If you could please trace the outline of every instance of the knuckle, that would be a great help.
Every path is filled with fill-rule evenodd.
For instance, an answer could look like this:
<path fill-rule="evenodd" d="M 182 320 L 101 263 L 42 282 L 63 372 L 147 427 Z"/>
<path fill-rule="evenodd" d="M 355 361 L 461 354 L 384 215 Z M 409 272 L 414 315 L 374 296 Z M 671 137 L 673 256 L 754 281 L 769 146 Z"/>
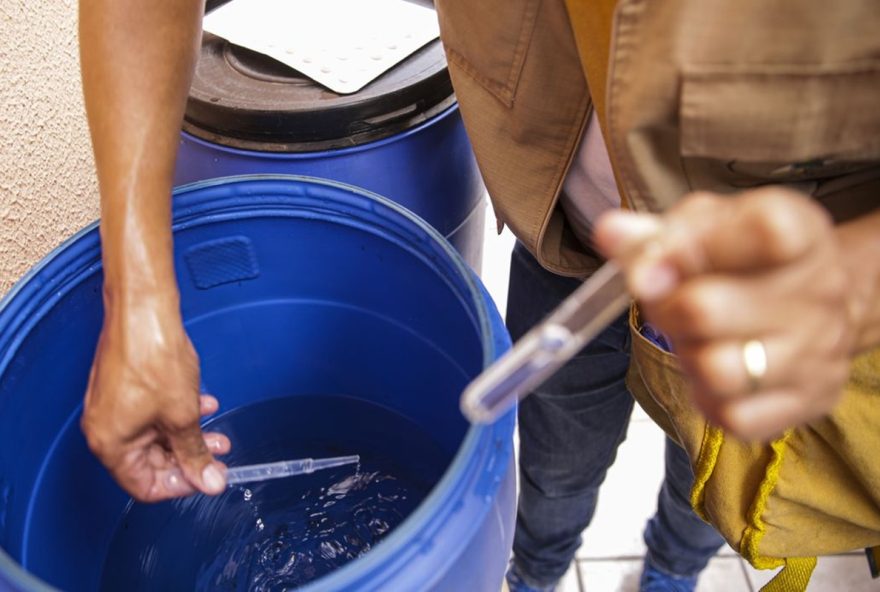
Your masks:
<path fill-rule="evenodd" d="M 695 191 L 685 197 L 681 200 L 681 206 L 682 210 L 695 211 L 708 211 L 714 209 L 722 198 L 715 194 L 705 191 Z"/>
<path fill-rule="evenodd" d="M 669 313 L 675 317 L 675 325 L 687 336 L 691 338 L 703 338 L 712 333 L 713 318 L 711 290 L 699 285 L 690 285 L 682 288 Z"/>
<path fill-rule="evenodd" d="M 806 238 L 795 228 L 784 214 L 776 214 L 772 209 L 762 213 L 757 217 L 753 227 L 757 238 L 764 247 L 765 251 L 773 260 L 784 261 L 792 259 L 800 255 L 805 249 Z"/>
<path fill-rule="evenodd" d="M 726 394 L 730 386 L 736 384 L 736 378 L 731 373 L 719 348 L 710 346 L 704 346 L 695 351 L 693 364 L 698 379 L 704 384 L 706 389 L 715 394 Z"/>
<path fill-rule="evenodd" d="M 809 327 L 799 334 L 802 345 L 801 349 L 815 360 L 815 364 L 805 367 L 806 372 L 819 367 L 830 370 L 822 374 L 829 377 L 831 368 L 844 370 L 848 374 L 850 359 L 857 336 L 847 319 L 839 315 L 830 318 L 827 314 L 816 313 Z"/>
<path fill-rule="evenodd" d="M 87 434 L 86 439 L 89 450 L 97 457 L 102 458 L 106 456 L 109 449 L 108 443 L 104 440 L 93 435 Z"/>
<path fill-rule="evenodd" d="M 200 358 L 192 342 L 188 340 L 186 344 L 186 349 L 189 359 L 189 363 L 193 365 L 197 369 L 199 368 Z"/>
<path fill-rule="evenodd" d="M 81 429 L 85 437 L 88 448 L 94 455 L 100 458 L 106 457 L 113 448 L 113 444 L 110 437 L 100 429 L 96 429 L 88 419 L 84 418 L 81 422 Z"/>
<path fill-rule="evenodd" d="M 768 255 L 777 260 L 790 260 L 803 254 L 813 243 L 819 231 L 830 228 L 830 219 L 826 213 L 812 203 L 804 196 L 789 189 L 773 187 L 754 191 L 747 213 L 747 221 L 752 228 L 756 237 L 764 246 Z"/>
<path fill-rule="evenodd" d="M 819 294 L 823 304 L 833 311 L 846 311 L 849 285 L 849 279 L 843 270 L 832 267 L 827 272 L 822 281 L 816 283 L 819 290 Z"/>
<path fill-rule="evenodd" d="M 855 337 L 851 332 L 845 323 L 838 323 L 836 329 L 829 327 L 822 333 L 821 339 L 825 355 L 833 361 L 848 360 L 849 356 Z M 847 372 L 849 368 L 848 363 L 843 365 Z"/>
<path fill-rule="evenodd" d="M 188 409 L 173 408 L 166 411 L 162 420 L 162 422 L 166 428 L 175 433 L 185 432 L 198 428 L 198 414 L 194 414 Z"/>
<path fill-rule="evenodd" d="M 149 503 L 157 501 L 156 497 L 150 494 L 139 489 L 135 489 L 133 490 L 129 490 L 128 492 L 134 500 L 140 503 Z"/>
<path fill-rule="evenodd" d="M 714 220 L 724 205 L 724 200 L 721 196 L 705 191 L 696 191 L 685 196 L 666 214 L 667 223 L 674 227 L 679 226 L 692 229 L 696 225 L 704 224 L 708 220 Z"/>

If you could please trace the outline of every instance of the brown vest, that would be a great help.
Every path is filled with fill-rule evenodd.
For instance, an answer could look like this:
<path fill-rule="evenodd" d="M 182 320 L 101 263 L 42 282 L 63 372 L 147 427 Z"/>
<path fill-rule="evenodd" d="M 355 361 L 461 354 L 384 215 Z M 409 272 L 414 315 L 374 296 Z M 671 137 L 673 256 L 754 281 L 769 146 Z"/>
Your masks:
<path fill-rule="evenodd" d="M 697 189 L 731 192 L 770 183 L 790 184 L 816 197 L 841 221 L 880 204 L 880 8 L 875 0 L 776 0 L 620 0 L 615 12 L 607 74 L 605 85 L 603 128 L 622 190 L 633 208 L 661 212 L 687 192 Z M 592 106 L 577 49 L 589 52 L 591 31 L 601 38 L 602 14 L 610 14 L 613 0 L 568 0 L 577 21 L 573 28 L 565 0 L 437 0 L 441 30 L 460 107 L 499 221 L 507 225 L 547 269 L 564 275 L 586 276 L 596 264 L 574 237 L 556 200 Z M 585 24 L 585 15 L 596 17 Z"/>

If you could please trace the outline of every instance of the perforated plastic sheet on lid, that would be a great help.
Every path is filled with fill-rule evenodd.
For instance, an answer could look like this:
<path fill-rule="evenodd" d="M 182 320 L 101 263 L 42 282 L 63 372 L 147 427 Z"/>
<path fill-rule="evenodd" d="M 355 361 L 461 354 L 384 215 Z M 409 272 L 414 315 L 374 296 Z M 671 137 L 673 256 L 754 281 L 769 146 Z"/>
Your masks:
<path fill-rule="evenodd" d="M 276 59 L 233 43 L 206 31 L 189 94 L 184 127 L 187 132 L 210 142 L 238 148 L 286 152 L 298 152 L 355 146 L 389 137 L 419 125 L 455 103 L 445 55 L 439 39 L 433 39 L 355 93 L 340 94 Z M 434 14 L 429 0 L 417 0 L 413 3 L 401 1 Z M 226 3 L 210 12 L 207 18 L 226 7 Z"/>
<path fill-rule="evenodd" d="M 293 2 L 286 0 L 234 0 L 205 16 L 204 29 L 235 44 L 267 55 L 301 72 L 338 93 L 345 94 L 356 92 L 414 52 L 439 36 L 439 29 L 435 12 L 429 8 L 401 0 L 300 0 Z"/>

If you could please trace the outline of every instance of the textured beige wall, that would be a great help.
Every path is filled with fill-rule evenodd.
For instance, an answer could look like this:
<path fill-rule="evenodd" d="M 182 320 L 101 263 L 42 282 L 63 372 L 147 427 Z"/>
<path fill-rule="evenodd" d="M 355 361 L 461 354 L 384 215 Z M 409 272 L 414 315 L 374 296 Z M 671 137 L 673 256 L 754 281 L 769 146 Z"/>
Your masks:
<path fill-rule="evenodd" d="M 78 57 L 76 0 L 0 0 L 0 294 L 5 293 L 24 272 L 67 237 L 98 217 L 98 199 L 87 127 L 82 102 Z"/>

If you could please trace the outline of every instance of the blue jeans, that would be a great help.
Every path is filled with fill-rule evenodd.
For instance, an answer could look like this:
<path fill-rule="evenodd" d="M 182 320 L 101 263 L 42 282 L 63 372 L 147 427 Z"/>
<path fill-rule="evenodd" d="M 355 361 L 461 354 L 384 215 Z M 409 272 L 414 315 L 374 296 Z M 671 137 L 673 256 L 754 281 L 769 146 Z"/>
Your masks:
<path fill-rule="evenodd" d="M 521 577 L 533 587 L 551 586 L 563 576 L 581 543 L 581 533 L 590 523 L 596 507 L 598 489 L 615 457 L 618 445 L 624 440 L 634 401 L 624 382 L 630 359 L 630 336 L 625 314 L 619 318 L 545 384 L 523 401 L 519 409 L 520 460 L 520 495 L 514 543 L 514 562 Z M 700 572 L 724 541 L 717 532 L 694 514 L 689 505 L 689 492 L 694 477 L 685 451 L 668 438 L 666 444 L 666 475 L 658 499 L 658 513 L 648 522 L 645 533 L 649 559 L 654 566 L 672 575 L 693 576 Z M 512 255 L 506 325 L 515 341 L 551 311 L 581 283 L 576 279 L 561 277 L 544 270 L 519 242 Z"/>

